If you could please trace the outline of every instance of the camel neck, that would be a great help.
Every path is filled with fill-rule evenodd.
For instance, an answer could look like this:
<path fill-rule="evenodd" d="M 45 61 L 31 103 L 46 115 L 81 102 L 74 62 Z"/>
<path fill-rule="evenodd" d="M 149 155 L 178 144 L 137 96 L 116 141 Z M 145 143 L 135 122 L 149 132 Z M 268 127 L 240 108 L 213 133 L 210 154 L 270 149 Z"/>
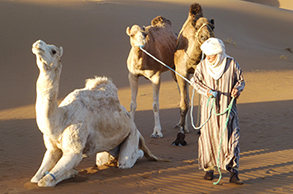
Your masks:
<path fill-rule="evenodd" d="M 56 126 L 58 126 L 58 103 L 57 99 L 59 90 L 59 83 L 61 70 L 61 66 L 58 68 L 53 70 L 41 71 L 40 72 L 37 82 L 37 89 L 36 112 L 36 118 L 39 129 L 45 134 L 46 134 L 52 137 L 54 136 L 58 136 L 59 132 Z"/>

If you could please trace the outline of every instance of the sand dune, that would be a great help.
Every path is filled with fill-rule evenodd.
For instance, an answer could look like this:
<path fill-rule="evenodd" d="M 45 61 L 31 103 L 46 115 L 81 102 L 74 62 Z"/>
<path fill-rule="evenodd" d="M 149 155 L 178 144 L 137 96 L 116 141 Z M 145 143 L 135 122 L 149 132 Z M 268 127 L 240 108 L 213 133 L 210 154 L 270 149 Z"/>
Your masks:
<path fill-rule="evenodd" d="M 179 32 L 187 16 L 190 4 L 196 2 L 189 0 L 172 0 L 150 1 L 118 0 L 1 0 L 0 5 L 0 23 L 1 27 L 0 56 L 1 60 L 0 81 L 1 96 L 0 113 L 0 193 L 179 193 L 293 193 L 292 127 L 293 67 L 293 8 L 291 0 L 255 0 L 255 2 L 238 0 L 196 0 L 202 5 L 205 17 L 215 19 L 215 35 L 225 41 L 227 53 L 235 58 L 244 72 L 246 87 L 238 102 L 241 131 L 241 143 L 240 178 L 246 183 L 240 187 L 229 184 L 229 174 L 225 172 L 220 185 L 213 186 L 211 182 L 203 180 L 204 173 L 197 168 L 197 133 L 193 129 L 186 137 L 188 145 L 184 147 L 176 147 L 170 146 L 178 131 L 173 128 L 179 118 L 179 96 L 177 86 L 168 72 L 163 74 L 160 96 L 160 113 L 164 136 L 161 140 L 149 138 L 153 128 L 152 95 L 151 84 L 146 80 L 141 78 L 138 99 L 138 110 L 135 120 L 139 129 L 144 136 L 147 144 L 154 154 L 172 160 L 166 163 L 149 162 L 145 158 L 138 161 L 132 169 L 122 170 L 112 167 L 94 168 L 95 158 L 86 158 L 78 167 L 80 174 L 74 178 L 60 183 L 55 188 L 43 189 L 29 182 L 41 163 L 45 150 L 41 133 L 36 126 L 34 106 L 35 100 L 35 84 L 38 74 L 34 56 L 31 52 L 31 46 L 36 40 L 40 39 L 64 48 L 64 54 L 62 58 L 63 67 L 60 84 L 60 100 L 76 88 L 84 87 L 84 80 L 90 77 L 103 75 L 111 77 L 118 88 L 121 103 L 129 110 L 130 92 L 127 74 L 126 61 L 130 47 L 129 38 L 125 33 L 126 27 L 136 24 L 141 26 L 150 24 L 152 18 L 161 15 L 171 20 L 175 32 Z M 194 100 L 196 110 L 198 95 Z"/>

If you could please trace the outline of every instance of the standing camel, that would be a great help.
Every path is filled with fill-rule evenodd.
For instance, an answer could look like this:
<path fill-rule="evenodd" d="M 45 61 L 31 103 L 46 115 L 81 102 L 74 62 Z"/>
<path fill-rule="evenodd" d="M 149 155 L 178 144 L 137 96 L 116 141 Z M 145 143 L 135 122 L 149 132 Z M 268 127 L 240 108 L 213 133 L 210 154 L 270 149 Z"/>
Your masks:
<path fill-rule="evenodd" d="M 175 68 L 177 72 L 189 80 L 189 74 L 193 74 L 197 64 L 200 62 L 202 56 L 202 52 L 200 48 L 204 41 L 213 36 L 214 23 L 213 19 L 209 20 L 203 16 L 202 8 L 199 4 L 195 3 L 190 6 L 189 13 L 187 19 L 183 25 L 178 37 L 177 41 L 176 50 L 174 57 Z M 176 74 L 177 81 L 180 91 L 180 97 L 181 95 L 180 104 L 180 120 L 177 126 L 179 129 L 176 140 L 173 143 L 173 145 L 186 145 L 185 139 L 185 132 L 188 132 L 188 127 L 186 120 L 187 120 L 186 116 L 188 111 L 189 102 L 188 89 L 188 83 L 182 78 Z"/>
<path fill-rule="evenodd" d="M 161 127 L 159 115 L 159 93 L 161 78 L 161 74 L 169 69 L 156 61 L 143 52 L 140 48 L 141 45 L 145 50 L 170 67 L 174 69 L 174 54 L 176 47 L 177 36 L 174 32 L 171 27 L 171 22 L 165 18 L 158 16 L 153 19 L 150 26 L 145 27 L 145 29 L 141 29 L 138 25 L 133 25 L 131 28 L 127 27 L 126 32 L 130 39 L 131 49 L 127 61 L 127 65 L 129 72 L 128 76 L 131 89 L 131 98 L 130 111 L 134 120 L 134 116 L 137 106 L 136 100 L 138 89 L 138 80 L 141 75 L 148 79 L 152 82 L 153 90 L 153 106 L 154 118 L 155 126 L 151 137 L 158 138 L 164 137 L 161 131 Z M 174 79 L 175 77 L 174 72 L 171 72 Z"/>
<path fill-rule="evenodd" d="M 31 181 L 42 187 L 52 187 L 62 180 L 67 179 L 78 173 L 74 168 L 78 165 L 84 156 L 89 156 L 97 153 L 97 166 L 107 163 L 113 157 L 118 158 L 118 164 L 119 168 L 131 168 L 137 160 L 145 155 L 150 160 L 158 160 L 145 145 L 143 137 L 137 129 L 135 124 L 131 116 L 121 104 L 118 98 L 116 86 L 107 77 L 98 77 L 87 80 L 85 88 L 76 90 L 71 93 L 58 105 L 57 98 L 59 90 L 59 83 L 62 66 L 60 59 L 63 53 L 63 48 L 52 45 L 48 45 L 43 41 L 39 40 L 33 44 L 32 52 L 36 55 L 36 61 L 40 72 L 37 80 L 36 121 L 39 128 L 43 135 L 44 143 L 47 150 L 44 156 L 41 166 Z"/>

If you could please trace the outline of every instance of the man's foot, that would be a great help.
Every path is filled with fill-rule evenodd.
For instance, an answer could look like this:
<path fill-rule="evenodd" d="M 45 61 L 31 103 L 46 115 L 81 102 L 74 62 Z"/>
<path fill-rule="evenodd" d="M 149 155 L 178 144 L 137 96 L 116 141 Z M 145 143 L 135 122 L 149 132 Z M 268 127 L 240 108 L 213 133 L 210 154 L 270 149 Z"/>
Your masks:
<path fill-rule="evenodd" d="M 240 185 L 245 184 L 239 179 L 238 174 L 239 173 L 231 172 L 230 177 L 230 181 L 228 182 Z"/>
<path fill-rule="evenodd" d="M 213 176 L 214 171 L 206 171 L 206 175 L 204 177 L 205 180 L 213 180 L 214 177 Z"/>

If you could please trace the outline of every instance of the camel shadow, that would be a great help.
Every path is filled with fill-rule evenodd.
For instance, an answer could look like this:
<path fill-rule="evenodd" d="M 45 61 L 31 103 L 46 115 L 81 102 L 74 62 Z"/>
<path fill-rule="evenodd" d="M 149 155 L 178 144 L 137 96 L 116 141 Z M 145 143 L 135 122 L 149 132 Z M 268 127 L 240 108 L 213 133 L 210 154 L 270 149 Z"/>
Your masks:
<path fill-rule="evenodd" d="M 111 192 L 111 188 L 127 184 L 129 185 L 125 192 L 131 191 L 134 187 L 141 191 L 157 185 L 164 188 L 164 192 L 175 190 L 178 180 L 184 180 L 185 188 L 195 192 L 205 191 L 211 193 L 219 192 L 230 193 L 236 190 L 244 193 L 252 190 L 263 192 L 264 187 L 267 192 L 292 192 L 292 188 L 290 185 L 293 180 L 293 168 L 291 134 L 291 125 L 290 120 L 293 114 L 291 108 L 293 104 L 293 100 L 286 101 L 264 102 L 254 103 L 238 104 L 238 109 L 240 121 L 241 134 L 240 145 L 241 150 L 240 169 L 240 178 L 244 181 L 244 185 L 240 187 L 229 183 L 229 173 L 222 171 L 223 175 L 220 185 L 211 187 L 212 182 L 203 180 L 204 172 L 198 169 L 197 156 L 197 143 L 198 135 L 193 129 L 186 137 L 188 144 L 184 147 L 176 147 L 171 145 L 172 141 L 178 131 L 173 128 L 177 118 L 179 108 L 163 109 L 161 112 L 162 124 L 164 132 L 164 138 L 156 139 L 149 137 L 152 130 L 153 114 L 152 110 L 144 111 L 138 111 L 136 115 L 136 121 L 138 128 L 145 138 L 146 144 L 156 156 L 172 160 L 169 162 L 152 162 L 144 158 L 138 160 L 133 168 L 125 170 L 110 166 L 106 166 L 102 169 L 95 167 L 95 157 L 86 158 L 76 167 L 79 171 L 79 175 L 71 179 L 66 180 L 57 185 L 58 189 L 63 190 L 73 187 L 81 187 L 85 188 L 89 186 Z M 27 181 L 31 178 L 37 169 L 42 159 L 45 149 L 43 143 L 42 136 L 37 127 L 34 119 L 19 119 L 15 120 L 0 121 L 0 142 L 1 148 L 0 152 L 4 157 L 0 157 L 1 173 L 0 180 L 17 180 L 21 177 Z M 219 176 L 218 173 L 215 173 L 215 182 Z M 46 190 L 37 190 L 41 192 Z"/>

